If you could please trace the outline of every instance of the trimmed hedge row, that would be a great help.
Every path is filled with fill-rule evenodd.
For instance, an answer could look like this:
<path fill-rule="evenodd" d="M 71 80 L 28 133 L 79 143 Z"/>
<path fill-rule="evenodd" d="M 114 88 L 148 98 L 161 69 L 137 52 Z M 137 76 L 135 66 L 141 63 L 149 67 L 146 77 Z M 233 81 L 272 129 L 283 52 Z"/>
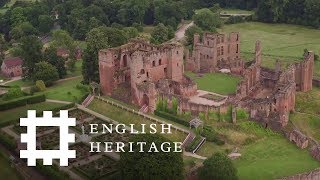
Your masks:
<path fill-rule="evenodd" d="M 43 94 L 39 95 L 36 95 L 23 97 L 8 101 L 7 101 L 0 103 L 0 111 L 6 110 L 18 107 L 20 106 L 24 106 L 28 104 L 33 104 L 41 102 L 44 102 L 46 99 L 45 95 Z"/>
<path fill-rule="evenodd" d="M 37 166 L 35 168 L 39 171 L 44 175 L 48 177 L 48 179 L 57 180 L 65 180 L 70 179 L 69 174 L 66 173 L 62 171 L 60 171 L 58 166 L 54 164 L 52 165 L 54 166 L 44 166 L 43 163 L 37 163 Z"/>
<path fill-rule="evenodd" d="M 57 112 L 61 110 L 64 110 L 72 108 L 75 106 L 75 103 L 69 103 L 71 104 L 66 104 L 59 107 L 57 107 L 50 109 L 44 111 L 50 111 Z M 17 123 L 19 122 L 19 118 L 17 119 L 9 119 L 5 121 L 1 121 L 0 124 L 0 128 L 3 127 L 13 124 Z M 36 116 L 42 116 L 43 112 L 41 111 L 37 111 Z"/>
<path fill-rule="evenodd" d="M 188 127 L 189 126 L 189 122 L 186 121 L 176 116 L 162 111 L 156 110 L 154 112 L 155 116 L 156 115 L 163 118 L 174 121 L 175 122 Z"/>
<path fill-rule="evenodd" d="M 185 151 L 191 152 L 195 150 L 200 143 L 202 139 L 200 135 L 199 137 L 198 134 L 189 145 L 185 148 L 187 150 Z"/>
<path fill-rule="evenodd" d="M 14 138 L 7 134 L 1 131 L 0 132 L 0 143 L 4 145 L 4 146 L 10 150 L 14 151 L 16 148 L 16 143 L 14 139 Z"/>

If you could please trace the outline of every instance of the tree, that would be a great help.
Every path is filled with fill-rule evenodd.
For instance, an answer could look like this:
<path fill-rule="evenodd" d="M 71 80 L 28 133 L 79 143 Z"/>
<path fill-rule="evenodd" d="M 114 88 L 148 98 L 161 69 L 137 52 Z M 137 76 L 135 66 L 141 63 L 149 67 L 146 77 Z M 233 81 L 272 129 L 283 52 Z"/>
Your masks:
<path fill-rule="evenodd" d="M 36 28 L 34 28 L 30 22 L 24 22 L 14 27 L 10 32 L 11 37 L 16 40 L 20 40 L 21 38 L 25 36 L 36 35 L 38 34 L 38 32 Z"/>
<path fill-rule="evenodd" d="M 65 65 L 65 59 L 59 56 L 57 56 L 57 49 L 54 47 L 49 47 L 49 48 L 45 50 L 44 54 L 44 58 L 47 62 L 56 67 L 56 68 L 58 72 L 60 80 L 61 79 L 65 77 L 67 73 Z"/>
<path fill-rule="evenodd" d="M 120 160 L 119 164 L 122 177 L 122 179 L 173 179 L 177 180 L 179 179 L 183 179 L 183 162 L 181 153 L 169 152 L 148 152 L 151 143 L 154 142 L 156 145 L 157 149 L 160 149 L 161 143 L 165 142 L 169 142 L 171 141 L 159 135 L 153 134 L 138 134 L 130 137 L 129 141 L 133 143 L 133 152 L 124 152 L 120 154 Z M 146 142 L 146 152 L 139 152 L 140 146 L 136 145 L 136 142 Z"/>
<path fill-rule="evenodd" d="M 155 44 L 160 44 L 169 40 L 173 38 L 174 37 L 174 33 L 172 28 L 170 26 L 166 27 L 164 24 L 160 23 L 154 29 L 151 35 L 151 42 Z"/>
<path fill-rule="evenodd" d="M 38 63 L 42 58 L 42 44 L 37 37 L 33 36 L 26 36 L 21 39 L 21 42 L 20 47 L 22 56 L 24 60 L 23 63 L 24 77 L 30 79 L 35 71 L 34 72 L 35 64 Z"/>
<path fill-rule="evenodd" d="M 3 59 L 4 61 L 5 56 L 5 52 L 8 48 L 7 44 L 5 40 L 1 34 L 0 35 L 0 64 L 2 64 Z"/>
<path fill-rule="evenodd" d="M 54 48 L 65 48 L 69 50 L 69 54 L 71 59 L 75 59 L 74 54 L 75 56 L 75 51 L 76 47 L 75 43 L 73 39 L 69 34 L 67 31 L 61 30 L 55 30 L 57 31 L 53 31 L 52 40 L 51 45 L 50 46 Z"/>
<path fill-rule="evenodd" d="M 200 180 L 212 179 L 219 180 L 234 180 L 238 179 L 237 175 L 237 170 L 232 163 L 232 162 L 225 154 L 219 153 L 215 153 L 214 155 L 207 159 L 203 162 L 203 167 L 199 168 L 198 172 L 198 176 Z"/>
<path fill-rule="evenodd" d="M 51 86 L 54 81 L 58 80 L 59 76 L 57 69 L 52 65 L 47 62 L 41 61 L 43 62 L 36 63 L 35 66 L 35 72 L 32 77 L 33 77 L 33 81 L 42 80 L 45 84 L 47 86 Z"/>
<path fill-rule="evenodd" d="M 193 19 L 196 25 L 197 25 L 201 28 L 206 31 L 216 31 L 216 27 L 217 28 L 221 27 L 222 23 L 219 13 L 215 13 L 210 10 L 206 8 L 205 8 L 197 11 L 197 12 L 193 17 Z"/>
<path fill-rule="evenodd" d="M 98 52 L 102 49 L 106 48 L 119 46 L 127 42 L 127 37 L 124 31 L 114 28 L 112 28 L 108 27 L 103 26 L 96 28 L 95 28 L 90 31 L 87 35 L 86 41 L 87 43 L 87 47 L 84 52 L 82 69 L 82 73 L 84 78 L 84 82 L 88 83 L 92 81 L 99 82 L 98 56 Z"/>
<path fill-rule="evenodd" d="M 125 33 L 127 37 L 127 39 L 129 39 L 137 37 L 139 34 L 138 30 L 136 28 L 132 27 L 127 27 L 123 28 L 123 30 Z"/>
<path fill-rule="evenodd" d="M 48 15 L 40 15 L 38 19 L 39 23 L 39 31 L 43 33 L 47 33 L 50 32 L 51 28 L 53 27 L 54 23 L 53 19 Z"/>
<path fill-rule="evenodd" d="M 203 30 L 199 27 L 196 25 L 194 25 L 192 26 L 186 30 L 186 37 L 187 45 L 191 45 L 189 44 L 193 45 L 194 41 L 194 34 L 199 34 L 201 37 L 203 33 Z"/>
<path fill-rule="evenodd" d="M 175 115 L 177 115 L 178 109 L 178 99 L 174 97 L 172 100 L 172 113 Z"/>

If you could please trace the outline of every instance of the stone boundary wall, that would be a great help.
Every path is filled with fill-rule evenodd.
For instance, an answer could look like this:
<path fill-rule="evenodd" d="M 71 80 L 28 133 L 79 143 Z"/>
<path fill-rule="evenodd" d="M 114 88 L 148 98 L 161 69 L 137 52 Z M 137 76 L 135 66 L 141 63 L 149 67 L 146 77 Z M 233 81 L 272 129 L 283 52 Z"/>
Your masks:
<path fill-rule="evenodd" d="M 309 172 L 299 174 L 295 175 L 282 178 L 280 179 L 283 180 L 319 180 L 320 178 L 320 168 L 313 170 Z"/>

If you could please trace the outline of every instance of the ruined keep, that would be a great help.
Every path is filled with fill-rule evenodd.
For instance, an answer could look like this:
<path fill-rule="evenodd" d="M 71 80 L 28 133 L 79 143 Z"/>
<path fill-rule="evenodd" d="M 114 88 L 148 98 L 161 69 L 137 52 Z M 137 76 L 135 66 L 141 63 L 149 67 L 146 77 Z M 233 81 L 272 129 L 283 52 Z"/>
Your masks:
<path fill-rule="evenodd" d="M 99 52 L 99 66 L 101 90 L 103 94 L 113 95 L 120 91 L 122 96 L 126 96 L 130 102 L 140 106 L 149 111 L 153 111 L 155 108 L 156 100 L 159 94 L 159 93 L 176 94 L 183 96 L 189 96 L 195 93 L 197 88 L 195 84 L 188 78 L 184 76 L 183 49 L 182 45 L 174 43 L 170 43 L 158 45 L 153 45 L 141 40 L 132 40 L 131 42 L 116 48 L 112 48 L 101 50 Z"/>
<path fill-rule="evenodd" d="M 225 34 L 209 33 L 208 32 L 203 34 L 202 41 L 199 34 L 194 34 L 194 42 L 192 54 L 187 53 L 186 58 L 186 70 L 196 72 L 214 72 L 218 71 L 222 69 L 229 69 L 233 73 L 237 74 L 241 74 L 244 67 L 244 63 L 240 56 L 240 37 L 239 33 L 235 32 L 230 33 L 228 37 Z"/>

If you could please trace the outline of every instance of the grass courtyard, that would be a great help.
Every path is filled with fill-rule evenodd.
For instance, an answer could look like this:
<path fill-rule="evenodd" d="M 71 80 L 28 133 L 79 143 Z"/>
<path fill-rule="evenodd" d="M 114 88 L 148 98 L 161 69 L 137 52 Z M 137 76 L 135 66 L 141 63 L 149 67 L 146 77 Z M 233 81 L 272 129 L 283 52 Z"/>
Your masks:
<path fill-rule="evenodd" d="M 236 91 L 237 86 L 240 81 L 240 77 L 235 76 L 227 74 L 219 73 L 211 73 L 203 74 L 200 78 L 197 74 L 190 72 L 186 72 L 186 75 L 193 79 L 197 84 L 199 89 L 207 91 L 213 92 L 224 95 L 234 94 Z"/>
<path fill-rule="evenodd" d="M 150 130 L 149 125 L 153 123 L 152 121 L 145 119 L 142 117 L 117 107 L 111 105 L 107 103 L 97 99 L 94 99 L 88 107 L 90 109 L 103 115 L 121 123 L 123 123 L 127 125 L 131 124 L 135 124 L 137 126 L 136 127 L 140 127 L 140 129 L 138 128 L 136 129 L 141 131 L 141 125 L 139 124 L 146 124 L 146 131 Z M 163 136 L 171 140 L 172 141 L 179 142 L 183 142 L 183 141 L 187 135 L 179 131 L 173 130 L 172 128 L 172 134 L 163 134 Z M 159 130 L 160 126 L 158 124 L 157 129 Z"/>
<path fill-rule="evenodd" d="M 301 59 L 303 55 L 303 50 L 306 48 L 313 51 L 318 54 L 320 50 L 320 30 L 315 29 L 302 26 L 295 25 L 281 24 L 271 24 L 255 22 L 245 22 L 247 23 L 242 23 L 222 26 L 224 27 L 218 31 L 222 33 L 236 32 L 240 32 L 241 44 L 241 50 L 242 56 L 248 60 L 252 60 L 253 58 L 254 49 L 256 40 L 260 40 L 262 42 L 263 52 L 263 65 L 267 67 L 274 67 L 274 63 L 276 59 L 280 59 L 284 66 L 287 64 Z M 316 68 L 315 75 L 320 77 L 320 61 L 315 64 Z"/>

